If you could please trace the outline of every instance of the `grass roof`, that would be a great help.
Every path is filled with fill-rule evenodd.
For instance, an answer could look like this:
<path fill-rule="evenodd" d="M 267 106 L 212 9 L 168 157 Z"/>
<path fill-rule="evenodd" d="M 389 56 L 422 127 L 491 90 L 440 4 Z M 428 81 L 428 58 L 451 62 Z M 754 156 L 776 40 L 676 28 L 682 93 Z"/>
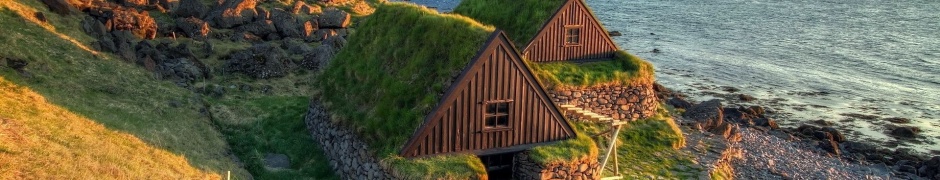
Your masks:
<path fill-rule="evenodd" d="M 567 0 L 510 0 L 463 0 L 454 10 L 453 12 L 473 18 L 484 23 L 493 25 L 506 31 L 508 35 L 518 47 L 525 47 L 548 20 Z"/>
<path fill-rule="evenodd" d="M 652 65 L 648 62 L 626 52 L 621 50 L 617 52 L 613 60 L 601 61 L 582 63 L 575 63 L 566 61 L 560 62 L 532 63 L 528 63 L 533 72 L 546 89 L 573 89 L 602 86 L 617 85 L 630 85 L 635 83 L 646 84 L 651 84 L 654 80 L 654 70 Z"/>
<path fill-rule="evenodd" d="M 441 14 L 433 10 L 406 3 L 386 3 L 379 6 L 376 11 L 361 24 L 350 38 L 348 44 L 337 56 L 318 78 L 317 83 L 326 106 L 336 115 L 341 123 L 358 132 L 361 138 L 381 157 L 395 156 L 438 102 L 455 77 L 465 68 L 493 31 L 492 27 L 485 26 L 469 18 L 452 14 Z"/>

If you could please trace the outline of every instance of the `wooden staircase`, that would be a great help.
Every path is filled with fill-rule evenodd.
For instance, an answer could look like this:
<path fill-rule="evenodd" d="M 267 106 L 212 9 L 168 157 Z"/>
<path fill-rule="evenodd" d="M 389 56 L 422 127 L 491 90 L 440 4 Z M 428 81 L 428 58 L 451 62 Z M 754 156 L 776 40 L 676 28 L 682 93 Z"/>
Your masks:
<path fill-rule="evenodd" d="M 617 138 L 622 125 L 626 124 L 628 122 L 623 120 L 618 120 L 602 115 L 568 104 L 558 106 L 566 113 L 570 113 L 590 121 L 601 123 L 609 123 L 611 130 L 607 132 L 614 132 L 608 137 L 611 141 L 605 147 L 606 152 L 600 156 L 600 161 L 601 165 L 600 170 L 609 170 L 612 172 L 612 176 L 604 177 L 600 180 L 616 180 L 623 179 L 620 172 L 620 169 L 617 162 L 617 156 L 615 152 Z M 613 167 L 607 167 L 609 159 L 613 159 Z"/>

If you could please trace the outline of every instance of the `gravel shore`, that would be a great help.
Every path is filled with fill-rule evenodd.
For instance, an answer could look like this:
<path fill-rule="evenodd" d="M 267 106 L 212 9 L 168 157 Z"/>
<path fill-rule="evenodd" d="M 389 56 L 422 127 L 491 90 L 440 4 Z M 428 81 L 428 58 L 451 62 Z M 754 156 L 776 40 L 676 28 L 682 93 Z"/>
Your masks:
<path fill-rule="evenodd" d="M 742 150 L 743 159 L 733 162 L 736 179 L 897 179 L 885 165 L 864 165 L 847 161 L 837 156 L 830 156 L 811 145 L 798 141 L 791 142 L 755 129 L 745 128 L 740 128 L 742 139 L 738 144 Z"/>

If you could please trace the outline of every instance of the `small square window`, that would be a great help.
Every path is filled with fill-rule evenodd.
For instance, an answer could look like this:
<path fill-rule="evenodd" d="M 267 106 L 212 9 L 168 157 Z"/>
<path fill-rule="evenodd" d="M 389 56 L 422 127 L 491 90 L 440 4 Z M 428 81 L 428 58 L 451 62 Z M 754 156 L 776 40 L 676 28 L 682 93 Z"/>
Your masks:
<path fill-rule="evenodd" d="M 566 27 L 565 40 L 565 45 L 579 45 L 580 43 L 580 31 L 581 27 L 579 26 L 568 26 L 570 27 Z"/>
<path fill-rule="evenodd" d="M 504 128 L 509 127 L 509 121 L 510 105 L 511 101 L 495 101 L 486 103 L 485 114 L 485 128 Z"/>

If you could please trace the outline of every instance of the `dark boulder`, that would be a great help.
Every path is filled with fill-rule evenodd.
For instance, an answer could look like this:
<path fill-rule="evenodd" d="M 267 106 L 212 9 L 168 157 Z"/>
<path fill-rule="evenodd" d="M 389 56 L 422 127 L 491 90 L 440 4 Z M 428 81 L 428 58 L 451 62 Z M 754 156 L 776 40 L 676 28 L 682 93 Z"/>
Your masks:
<path fill-rule="evenodd" d="M 218 4 L 206 15 L 206 19 L 213 27 L 224 28 L 230 28 L 249 23 L 259 16 L 256 10 L 257 0 L 224 0 L 222 3 Z"/>
<path fill-rule="evenodd" d="M 752 96 L 744 94 L 739 94 L 738 97 L 739 100 L 747 102 L 755 100 L 756 99 Z"/>
<path fill-rule="evenodd" d="M 42 3 L 46 4 L 47 7 L 53 12 L 62 15 L 70 15 L 79 12 L 79 11 L 65 0 L 41 0 Z"/>
<path fill-rule="evenodd" d="M 923 162 L 918 169 L 918 171 L 922 177 L 934 178 L 935 179 L 940 176 L 940 156 L 935 156 L 931 158 L 930 159 Z"/>
<path fill-rule="evenodd" d="M 283 154 L 275 154 L 267 153 L 269 154 L 265 154 L 264 161 L 265 167 L 270 168 L 278 168 L 285 169 L 290 168 L 290 161 L 288 156 Z"/>
<path fill-rule="evenodd" d="M 89 10 L 89 14 L 96 18 L 103 23 L 107 31 L 129 31 L 138 38 L 145 39 L 152 39 L 156 37 L 158 28 L 155 20 L 151 17 L 147 11 L 140 11 L 136 9 L 119 6 L 103 6 L 101 7 L 95 7 Z"/>
<path fill-rule="evenodd" d="M 826 127 L 821 129 L 822 132 L 825 132 L 831 135 L 831 140 L 838 142 L 845 142 L 846 140 L 845 136 L 838 130 L 834 128 L 830 127 Z"/>
<path fill-rule="evenodd" d="M 818 131 L 819 129 L 820 128 L 810 125 L 803 124 L 796 129 L 796 132 L 805 136 L 812 136 L 814 132 Z"/>
<path fill-rule="evenodd" d="M 259 20 L 261 21 L 256 21 L 245 25 L 239 26 L 236 30 L 236 31 L 243 32 L 247 32 L 257 36 L 266 36 L 270 34 L 278 32 L 274 24 L 271 20 Z"/>
<path fill-rule="evenodd" d="M 318 6 L 312 6 L 307 4 L 303 1 L 295 1 L 295 2 L 292 8 L 291 13 L 296 14 L 307 14 L 305 15 L 320 13 L 322 12 L 322 9 Z"/>
<path fill-rule="evenodd" d="M 34 15 L 35 18 L 41 22 L 46 22 L 48 21 L 45 15 L 41 12 L 35 12 Z"/>
<path fill-rule="evenodd" d="M 753 123 L 757 126 L 768 127 L 772 129 L 777 129 L 781 128 L 779 126 L 774 119 L 768 118 L 755 118 L 757 119 L 753 119 Z"/>
<path fill-rule="evenodd" d="M 260 44 L 256 44 L 248 49 L 236 52 L 230 55 L 230 57 L 226 62 L 224 67 L 227 72 L 239 72 L 250 76 L 254 78 L 263 79 L 282 77 L 286 75 L 289 69 L 292 64 L 281 49 L 265 43 Z"/>
<path fill-rule="evenodd" d="M 210 30 L 208 23 L 200 19 L 193 17 L 187 18 L 178 18 L 176 21 L 176 26 L 188 37 L 198 40 L 207 40 Z"/>
<path fill-rule="evenodd" d="M 692 105 L 691 103 L 679 97 L 674 97 L 667 100 L 666 103 L 667 104 L 676 108 L 683 109 L 687 109 L 691 107 Z"/>
<path fill-rule="evenodd" d="M 28 61 L 16 58 L 6 58 L 0 57 L 0 59 L 5 59 L 6 63 L 6 66 L 16 70 L 22 70 L 29 64 Z"/>
<path fill-rule="evenodd" d="M 916 127 L 897 127 L 892 130 L 891 130 L 889 134 L 896 137 L 903 138 L 915 138 L 920 131 L 920 129 Z"/>
<path fill-rule="evenodd" d="M 700 124 L 704 130 L 710 130 L 714 128 L 723 123 L 723 108 L 721 102 L 717 99 L 706 101 L 688 108 L 684 114 L 683 112 L 683 116 L 695 122 Z"/>
<path fill-rule="evenodd" d="M 320 28 L 345 28 L 351 23 L 351 18 L 350 14 L 342 10 L 335 8 L 331 7 L 329 8 L 323 9 L 323 13 L 319 16 L 318 20 Z"/>
<path fill-rule="evenodd" d="M 115 31 L 111 31 L 111 35 L 113 38 L 114 44 L 116 47 L 116 51 L 114 51 L 117 55 L 127 61 L 132 61 L 130 62 L 136 61 L 136 56 L 133 48 L 137 38 L 133 35 L 131 31 L 121 30 L 117 30 Z"/>
<path fill-rule="evenodd" d="M 308 68 L 310 64 L 315 64 L 315 67 L 323 68 L 327 66 L 331 62 L 335 55 L 333 48 L 328 45 L 321 45 L 316 48 L 312 54 L 306 55 L 302 63 L 308 64 Z"/>
<path fill-rule="evenodd" d="M 833 138 L 831 134 L 823 131 L 814 131 L 816 132 L 812 132 L 812 136 L 816 139 L 822 141 L 831 141 Z"/>
<path fill-rule="evenodd" d="M 272 9 L 271 12 L 271 19 L 277 30 L 283 37 L 299 38 L 302 37 L 303 33 L 301 33 L 301 29 L 302 25 L 298 21 L 293 15 L 283 10 L 279 9 Z"/>
<path fill-rule="evenodd" d="M 818 147 L 832 154 L 836 155 L 840 155 L 842 154 L 840 149 L 839 144 L 834 141 L 827 141 L 823 140 L 825 141 L 821 141 L 818 143 Z"/>
<path fill-rule="evenodd" d="M 180 0 L 178 8 L 172 12 L 173 17 L 183 18 L 187 18 L 191 17 L 198 18 L 202 18 L 207 13 L 208 9 L 207 5 L 202 4 L 200 0 Z"/>
<path fill-rule="evenodd" d="M 346 39 L 340 36 L 334 36 L 326 39 L 322 42 L 322 46 L 323 45 L 329 46 L 334 53 L 334 54 L 339 52 L 347 43 Z"/>
<path fill-rule="evenodd" d="M 293 55 L 305 55 L 314 51 L 314 48 L 309 45 L 310 44 L 305 43 L 301 40 L 292 38 L 288 39 L 283 40 L 281 45 L 282 49 L 286 50 L 288 54 Z"/>
<path fill-rule="evenodd" d="M 893 123 L 906 124 L 911 122 L 911 120 L 907 118 L 894 117 L 892 118 L 887 118 L 883 120 L 885 120 Z"/>

